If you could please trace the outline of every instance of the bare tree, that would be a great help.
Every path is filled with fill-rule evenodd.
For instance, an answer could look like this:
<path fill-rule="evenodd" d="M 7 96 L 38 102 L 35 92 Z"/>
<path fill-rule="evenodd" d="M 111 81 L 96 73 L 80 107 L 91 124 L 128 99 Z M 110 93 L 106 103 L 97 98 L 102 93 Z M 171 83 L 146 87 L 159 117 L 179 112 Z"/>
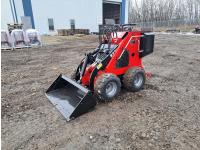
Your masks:
<path fill-rule="evenodd" d="M 130 4 L 129 11 L 129 21 L 132 22 L 139 22 L 158 21 L 164 21 L 174 19 L 200 19 L 200 0 L 140 0 L 142 1 L 134 0 L 129 0 L 129 6 Z"/>

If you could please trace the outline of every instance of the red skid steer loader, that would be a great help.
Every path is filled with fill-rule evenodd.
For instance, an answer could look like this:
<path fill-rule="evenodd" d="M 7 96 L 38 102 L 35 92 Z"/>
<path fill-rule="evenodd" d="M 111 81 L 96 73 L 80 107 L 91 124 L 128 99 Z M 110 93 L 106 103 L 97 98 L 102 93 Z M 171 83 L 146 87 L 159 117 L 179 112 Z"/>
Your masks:
<path fill-rule="evenodd" d="M 67 77 L 61 74 L 54 82 L 49 88 L 46 92 L 46 96 L 51 102 L 61 113 L 68 121 L 81 115 L 82 114 L 87 112 L 91 109 L 97 104 L 97 100 L 109 101 L 116 97 L 119 93 L 121 89 L 122 85 L 128 90 L 136 92 L 142 89 L 145 83 L 145 73 L 144 68 L 142 64 L 142 58 L 147 55 L 153 52 L 154 44 L 154 33 L 143 33 L 142 31 L 138 31 L 134 29 L 133 24 L 127 24 L 125 25 L 103 26 L 103 32 L 101 37 L 100 44 L 93 52 L 86 54 L 84 59 L 80 63 L 75 71 L 70 78 Z"/>

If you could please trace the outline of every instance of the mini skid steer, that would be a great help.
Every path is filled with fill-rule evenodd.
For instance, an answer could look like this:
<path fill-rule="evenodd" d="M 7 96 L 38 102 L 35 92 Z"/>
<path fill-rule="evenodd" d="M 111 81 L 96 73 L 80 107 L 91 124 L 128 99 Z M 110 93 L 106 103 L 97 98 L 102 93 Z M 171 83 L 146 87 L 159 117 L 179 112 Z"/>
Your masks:
<path fill-rule="evenodd" d="M 107 25 L 103 26 L 102 30 L 101 41 L 98 47 L 90 53 L 85 54 L 85 56 L 80 63 L 70 78 L 67 77 L 61 74 L 54 82 L 49 88 L 46 92 L 46 96 L 51 102 L 60 112 L 66 119 L 68 121 L 77 117 L 84 113 L 85 113 L 92 109 L 97 104 L 98 100 L 109 101 L 116 97 L 120 92 L 122 86 L 128 90 L 136 92 L 142 89 L 145 83 L 146 76 L 142 62 L 142 58 L 147 55 L 153 52 L 154 44 L 154 34 L 148 32 L 144 33 L 140 31 L 134 29 L 134 24 L 127 24 L 125 25 L 115 25 L 111 26 Z"/>

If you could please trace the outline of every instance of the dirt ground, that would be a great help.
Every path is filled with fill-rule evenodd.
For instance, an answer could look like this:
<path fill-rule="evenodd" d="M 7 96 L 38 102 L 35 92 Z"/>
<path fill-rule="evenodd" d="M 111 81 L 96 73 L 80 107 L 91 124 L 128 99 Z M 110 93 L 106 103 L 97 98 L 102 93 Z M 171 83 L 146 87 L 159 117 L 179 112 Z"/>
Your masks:
<path fill-rule="evenodd" d="M 46 90 L 57 77 L 61 73 L 69 76 L 85 53 L 93 48 L 97 45 L 97 37 L 92 36 L 80 37 L 43 37 L 44 42 L 49 44 L 41 48 L 21 49 L 13 51 L 2 51 L 2 97 L 1 101 L 2 107 L 2 126 L 1 130 L 2 134 L 2 149 L 6 150 L 19 149 L 38 149 L 42 150 L 46 149 L 58 149 L 65 150 L 70 149 L 93 150 L 111 149 L 150 150 L 148 149 L 157 150 L 165 149 L 174 150 L 200 150 L 200 36 L 190 35 L 168 34 L 157 34 L 155 44 L 155 53 L 144 58 L 144 64 L 147 72 L 152 72 L 152 78 L 147 81 L 144 90 L 134 93 L 123 90 L 116 99 L 109 103 L 98 104 L 94 110 L 70 122 L 66 121 L 47 99 L 44 94 Z"/>

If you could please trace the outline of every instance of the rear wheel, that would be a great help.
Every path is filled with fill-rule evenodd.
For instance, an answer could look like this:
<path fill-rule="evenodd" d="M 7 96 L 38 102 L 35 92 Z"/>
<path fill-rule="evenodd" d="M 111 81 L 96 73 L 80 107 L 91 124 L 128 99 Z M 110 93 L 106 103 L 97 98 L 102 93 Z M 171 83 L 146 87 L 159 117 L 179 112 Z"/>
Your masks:
<path fill-rule="evenodd" d="M 133 67 L 135 68 L 130 68 L 125 74 L 123 78 L 123 83 L 125 88 L 131 91 L 136 92 L 142 89 L 145 83 L 146 78 L 145 77 L 145 73 L 144 69 L 137 67 Z"/>
<path fill-rule="evenodd" d="M 106 73 L 98 77 L 94 85 L 94 91 L 100 100 L 106 101 L 110 101 L 111 100 L 118 95 L 121 89 L 121 82 L 119 78 L 116 75 L 112 74 L 108 74 Z"/>

